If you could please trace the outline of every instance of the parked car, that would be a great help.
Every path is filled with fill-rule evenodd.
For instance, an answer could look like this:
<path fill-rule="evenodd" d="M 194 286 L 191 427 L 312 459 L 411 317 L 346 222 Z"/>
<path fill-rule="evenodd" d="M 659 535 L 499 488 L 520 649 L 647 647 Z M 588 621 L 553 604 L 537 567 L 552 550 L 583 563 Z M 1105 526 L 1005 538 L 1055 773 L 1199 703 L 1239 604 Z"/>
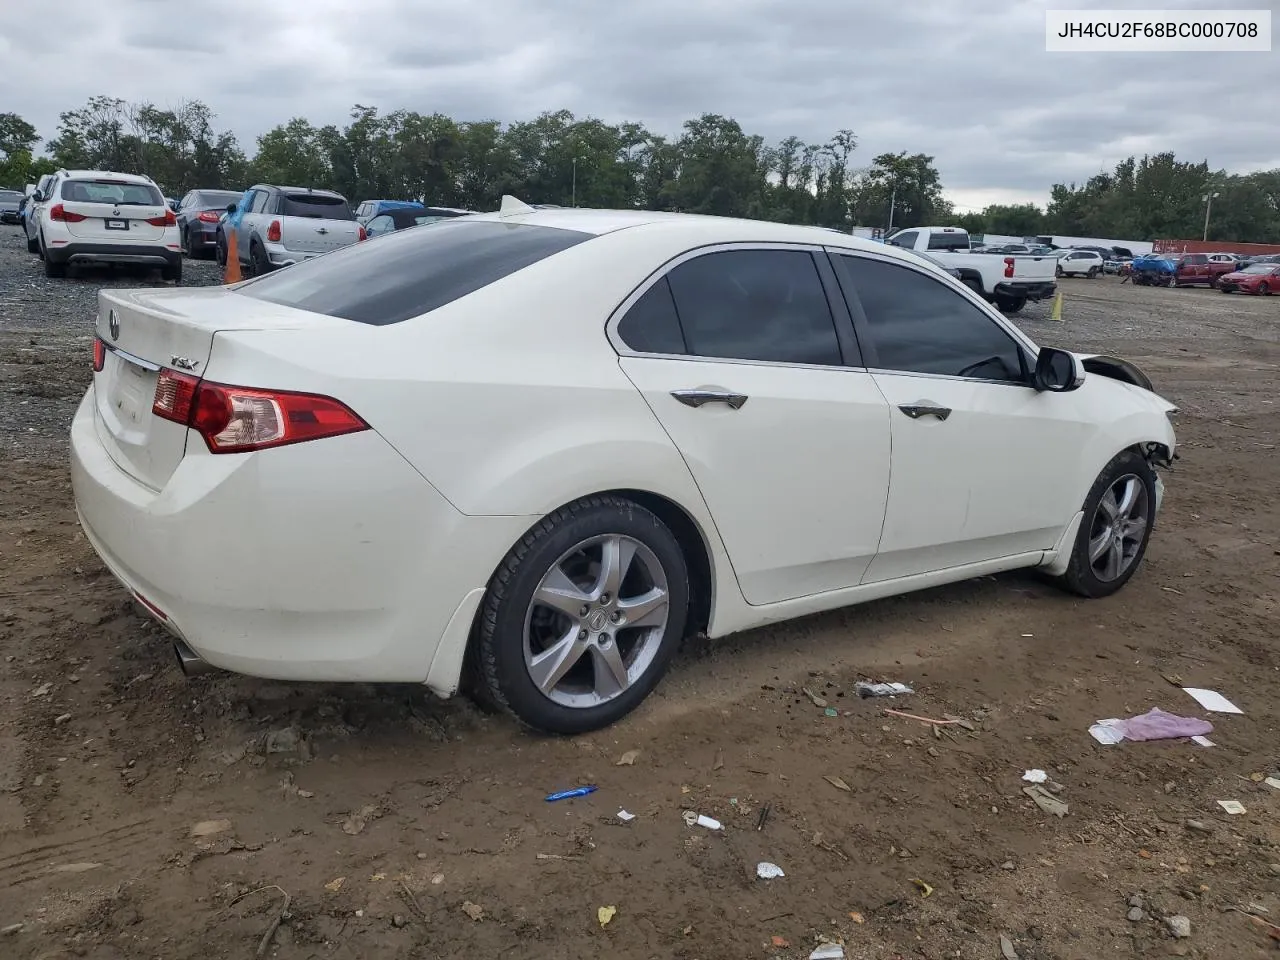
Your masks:
<path fill-rule="evenodd" d="M 39 190 L 32 198 L 38 201 L 35 213 L 29 216 L 28 230 L 34 229 L 46 277 L 65 277 L 68 265 L 88 263 L 134 265 L 160 268 L 164 280 L 179 281 L 183 273 L 176 219 L 155 182 L 148 176 L 101 171 L 63 170 L 55 174 L 45 193 Z"/>
<path fill-rule="evenodd" d="M 393 210 L 402 210 L 423 209 L 424 205 L 420 202 L 416 201 L 388 200 L 366 200 L 359 204 L 355 211 L 356 221 L 367 225 L 368 221 L 381 214 Z"/>
<path fill-rule="evenodd" d="M 1052 295 L 1056 289 L 1055 276 L 1056 259 L 1049 257 L 1007 254 L 1002 257 L 970 253 L 968 234 L 963 229 L 952 227 L 917 227 L 899 231 L 887 239 L 887 244 L 919 252 L 928 252 L 942 262 L 959 270 L 963 282 L 985 299 L 996 304 L 1001 311 L 1012 314 L 1020 311 L 1028 300 L 1038 300 Z"/>
<path fill-rule="evenodd" d="M 569 734 L 605 726 L 633 710 L 654 688 L 687 633 L 719 636 L 828 609 L 1015 568 L 1036 567 L 1085 598 L 1113 595 L 1139 570 L 1165 489 L 1156 469 L 1176 456 L 1171 406 L 1132 363 L 1042 347 L 935 267 L 904 251 L 811 227 L 643 211 L 537 210 L 506 197 L 501 210 L 404 231 L 226 289 L 99 291 L 93 381 L 71 423 L 71 478 L 82 529 L 109 569 L 171 634 L 188 672 L 216 668 L 289 680 L 420 681 L 441 696 L 456 693 L 470 663 L 477 695 L 538 729 Z"/>
<path fill-rule="evenodd" d="M 1216 286 L 1218 279 L 1224 275 L 1236 271 L 1234 261 L 1210 261 L 1210 255 L 1202 254 L 1185 254 L 1175 262 L 1175 271 L 1173 283 L 1175 287 L 1198 285 Z"/>
<path fill-rule="evenodd" d="M 25 199 L 24 194 L 20 191 L 0 189 L 0 223 L 15 224 L 20 223 L 20 210 Z"/>
<path fill-rule="evenodd" d="M 24 213 L 23 224 L 28 253 L 40 254 L 38 221 L 41 208 L 53 182 L 56 174 L 46 174 L 41 176 L 28 197 L 28 202 Z"/>
<path fill-rule="evenodd" d="M 1085 276 L 1092 280 L 1104 271 L 1104 257 L 1092 250 L 1075 250 L 1057 259 L 1056 273 L 1058 277 L 1069 276 Z"/>
<path fill-rule="evenodd" d="M 176 205 L 176 214 L 180 235 L 180 241 L 183 252 L 194 260 L 212 254 L 217 245 L 217 228 L 229 204 L 238 203 L 242 195 L 239 191 L 198 189 L 187 192 Z"/>
<path fill-rule="evenodd" d="M 415 226 L 468 215 L 470 211 L 447 208 L 431 207 L 420 207 L 416 208 L 401 208 L 389 210 L 374 217 L 365 224 L 365 228 L 370 238 Z"/>
<path fill-rule="evenodd" d="M 1218 289 L 1224 293 L 1240 292 L 1258 295 L 1268 295 L 1280 291 L 1280 263 L 1261 263 L 1247 266 L 1239 270 L 1221 276 L 1218 280 Z"/>
<path fill-rule="evenodd" d="M 343 195 L 333 191 L 262 184 L 250 187 L 220 225 L 224 237 L 219 243 L 225 261 L 226 236 L 231 230 L 236 233 L 238 259 L 249 275 L 260 275 L 281 267 L 304 261 L 366 238 L 365 228 L 356 221 L 354 214 Z"/>
<path fill-rule="evenodd" d="M 1130 278 L 1135 285 L 1154 286 L 1169 286 L 1173 284 L 1177 268 L 1176 260 L 1168 256 L 1154 253 L 1135 258 L 1130 265 Z"/>
<path fill-rule="evenodd" d="M 1133 257 L 1119 256 L 1115 256 L 1104 261 L 1104 272 L 1108 274 L 1120 274 L 1125 273 L 1132 261 Z"/>

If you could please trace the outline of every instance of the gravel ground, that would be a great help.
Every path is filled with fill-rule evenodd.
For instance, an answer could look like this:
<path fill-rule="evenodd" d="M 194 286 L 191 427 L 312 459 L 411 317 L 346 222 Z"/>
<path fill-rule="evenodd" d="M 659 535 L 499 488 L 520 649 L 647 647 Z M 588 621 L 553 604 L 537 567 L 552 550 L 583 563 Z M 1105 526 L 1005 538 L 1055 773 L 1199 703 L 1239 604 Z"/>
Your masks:
<path fill-rule="evenodd" d="M 1049 321 L 1047 303 L 1029 308 L 1019 320 L 1039 341 L 1133 358 L 1179 406 L 1180 459 L 1143 569 L 1120 595 L 1100 602 L 1079 601 L 1028 575 L 988 578 L 686 647 L 656 695 L 617 727 L 572 740 L 532 736 L 459 700 L 441 704 L 418 688 L 283 684 L 216 674 L 184 681 L 159 633 L 134 607 L 79 534 L 66 475 L 66 423 L 90 375 L 88 325 L 100 285 L 139 281 L 101 275 L 47 282 L 10 227 L 0 233 L 0 821 L 0 958 L 280 958 L 284 960 L 435 957 L 806 958 L 821 938 L 843 941 L 848 958 L 1000 958 L 1002 936 L 1022 960 L 1096 960 L 1101 956 L 1276 957 L 1276 940 L 1236 908 L 1280 919 L 1280 792 L 1260 780 L 1280 773 L 1280 518 L 1275 389 L 1280 379 L 1280 300 L 1122 286 L 1116 278 L 1064 282 L 1064 324 Z M 1202 713 L 1171 681 L 1221 690 L 1245 715 L 1214 715 L 1213 748 L 1180 741 L 1100 747 L 1085 732 L 1096 718 L 1133 716 L 1155 706 L 1190 716 Z M 849 693 L 862 677 L 912 681 L 917 695 L 893 705 L 923 716 L 965 718 L 935 731 Z M 1062 788 L 1066 817 L 1048 816 L 1021 791 L 1027 768 L 1043 768 Z M 585 799 L 546 805 L 544 794 L 590 781 L 601 789 Z M 720 834 L 684 826 L 683 809 L 721 819 Z M 186 282 L 216 282 L 212 264 L 188 264 Z M 784 879 L 755 880 L 758 861 L 779 863 Z M 1216 801 L 1240 800 L 1247 812 L 1229 817 Z M 828 717 L 803 688 L 837 708 Z M 618 910 L 602 927 L 598 908 Z"/>

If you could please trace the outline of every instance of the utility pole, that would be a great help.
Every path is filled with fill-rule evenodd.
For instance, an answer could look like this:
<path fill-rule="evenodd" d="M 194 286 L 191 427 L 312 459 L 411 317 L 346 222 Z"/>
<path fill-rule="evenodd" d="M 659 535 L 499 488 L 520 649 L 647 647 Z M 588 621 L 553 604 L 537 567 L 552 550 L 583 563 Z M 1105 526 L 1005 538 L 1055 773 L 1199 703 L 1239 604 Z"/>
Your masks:
<path fill-rule="evenodd" d="M 896 203 L 896 182 L 893 186 L 891 194 L 891 203 L 889 212 L 888 227 L 886 233 L 886 237 L 890 236 L 893 231 L 893 220 Z"/>
<path fill-rule="evenodd" d="M 576 208 L 576 168 L 578 159 L 575 155 L 572 159 L 572 193 L 571 206 Z"/>
<path fill-rule="evenodd" d="M 1220 192 L 1213 192 L 1203 196 L 1202 201 L 1206 203 L 1206 208 L 1204 224 L 1203 240 L 1207 241 L 1212 200 L 1220 196 Z"/>

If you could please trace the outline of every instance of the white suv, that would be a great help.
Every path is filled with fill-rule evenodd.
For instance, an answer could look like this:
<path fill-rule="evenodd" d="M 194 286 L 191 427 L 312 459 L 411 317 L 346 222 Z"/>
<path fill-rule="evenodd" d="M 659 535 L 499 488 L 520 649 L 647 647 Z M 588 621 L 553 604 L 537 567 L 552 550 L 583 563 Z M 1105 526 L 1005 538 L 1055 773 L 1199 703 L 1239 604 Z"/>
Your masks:
<path fill-rule="evenodd" d="M 100 171 L 59 171 L 45 189 L 32 197 L 38 203 L 33 230 L 46 277 L 64 277 L 69 263 L 117 263 L 160 267 L 164 280 L 181 280 L 182 262 L 179 232 L 173 211 L 169 209 L 158 186 L 148 176 Z"/>
<path fill-rule="evenodd" d="M 1103 257 L 1095 251 L 1077 250 L 1069 253 L 1058 260 L 1057 272 L 1058 276 L 1078 276 L 1083 275 L 1092 279 L 1103 273 L 1105 262 Z"/>

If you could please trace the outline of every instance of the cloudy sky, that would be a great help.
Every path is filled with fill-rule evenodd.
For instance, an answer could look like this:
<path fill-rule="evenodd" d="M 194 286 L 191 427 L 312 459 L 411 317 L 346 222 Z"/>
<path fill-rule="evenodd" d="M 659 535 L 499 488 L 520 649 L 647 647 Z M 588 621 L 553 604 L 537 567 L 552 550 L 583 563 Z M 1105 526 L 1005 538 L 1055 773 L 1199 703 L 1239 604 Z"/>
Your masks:
<path fill-rule="evenodd" d="M 1044 9 L 1275 9 L 1278 0 L 631 0 L 491 0 L 470 4 L 457 0 L 59 0 L 52 23 L 7 15 L 0 23 L 0 109 L 16 111 L 52 137 L 60 113 L 99 93 L 163 106 L 187 97 L 204 99 L 249 150 L 260 133 L 292 116 L 342 124 L 352 103 L 444 113 L 459 119 L 521 120 L 561 107 L 614 122 L 636 120 L 661 133 L 677 133 L 683 120 L 707 111 L 724 114 L 771 140 L 792 134 L 820 143 L 841 127 L 854 129 L 860 141 L 855 163 L 888 150 L 934 155 L 949 196 L 963 210 L 997 202 L 1046 201 L 1050 183 L 1084 179 L 1131 154 L 1167 150 L 1235 172 L 1280 167 L 1276 109 L 1260 107 L 1280 90 L 1280 44 L 1269 54 L 1046 54 Z"/>

